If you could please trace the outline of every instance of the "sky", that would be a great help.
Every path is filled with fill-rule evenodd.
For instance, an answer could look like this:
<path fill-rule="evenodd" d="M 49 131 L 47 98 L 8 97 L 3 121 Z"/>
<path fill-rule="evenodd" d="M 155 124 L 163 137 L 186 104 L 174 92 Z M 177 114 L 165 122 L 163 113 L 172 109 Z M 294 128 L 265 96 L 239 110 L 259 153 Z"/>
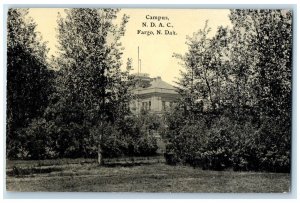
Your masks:
<path fill-rule="evenodd" d="M 183 54 L 187 52 L 186 38 L 204 27 L 206 19 L 208 22 L 208 26 L 211 27 L 211 36 L 214 35 L 218 26 L 231 26 L 229 18 L 229 10 L 221 9 L 144 9 L 137 8 L 133 9 L 121 9 L 119 16 L 126 14 L 130 17 L 126 27 L 126 31 L 125 35 L 121 40 L 124 49 L 123 60 L 123 69 L 126 65 L 127 58 L 132 58 L 133 62 L 133 69 L 132 73 L 136 73 L 138 65 L 138 46 L 139 48 L 139 54 L 141 61 L 141 72 L 147 73 L 152 77 L 160 76 L 165 81 L 174 85 L 180 75 L 180 69 L 184 70 L 179 63 L 180 61 L 176 58 L 172 57 L 174 53 Z M 59 12 L 64 16 L 64 8 L 31 8 L 29 14 L 37 24 L 37 29 L 41 34 L 44 41 L 48 41 L 48 47 L 50 48 L 49 55 L 57 55 L 57 41 L 56 37 L 57 33 L 57 17 Z"/>

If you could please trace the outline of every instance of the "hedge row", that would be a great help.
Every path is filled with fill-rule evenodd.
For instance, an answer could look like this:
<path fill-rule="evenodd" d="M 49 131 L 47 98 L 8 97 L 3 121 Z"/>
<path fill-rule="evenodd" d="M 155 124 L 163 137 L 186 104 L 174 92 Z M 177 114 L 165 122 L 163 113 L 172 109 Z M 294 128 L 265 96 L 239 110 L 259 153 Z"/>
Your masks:
<path fill-rule="evenodd" d="M 246 170 L 261 171 L 286 172 L 290 172 L 290 135 L 291 137 L 290 127 L 283 125 L 281 121 L 273 118 L 265 118 L 260 126 L 256 126 L 251 122 L 245 122 L 241 123 L 230 120 L 227 116 L 208 121 L 202 118 L 193 124 L 186 124 L 180 127 L 177 134 L 173 129 L 174 134 L 169 136 L 169 142 L 166 155 L 167 163 L 172 164 L 187 164 L 205 169 L 222 170 L 229 168 L 233 168 L 233 170 Z"/>

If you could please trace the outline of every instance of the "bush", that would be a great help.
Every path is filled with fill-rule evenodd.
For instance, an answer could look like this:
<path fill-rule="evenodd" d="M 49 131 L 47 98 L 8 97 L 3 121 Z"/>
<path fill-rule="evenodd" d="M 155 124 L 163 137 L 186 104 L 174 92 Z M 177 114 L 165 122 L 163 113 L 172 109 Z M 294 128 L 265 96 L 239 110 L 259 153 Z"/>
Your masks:
<path fill-rule="evenodd" d="M 170 143 L 167 148 L 167 152 L 165 156 L 167 163 L 173 165 L 179 163 L 188 164 L 195 167 L 202 167 L 203 169 L 222 170 L 228 168 L 232 168 L 235 170 L 245 170 L 281 172 L 290 172 L 290 127 L 284 125 L 278 120 L 269 118 L 265 118 L 260 126 L 256 126 L 251 122 L 245 119 L 241 122 L 236 121 L 224 116 L 218 117 L 207 121 L 203 119 L 185 125 L 178 130 L 178 134 L 174 134 L 172 138 L 169 139 Z M 171 131 L 176 133 L 176 130 Z"/>
<path fill-rule="evenodd" d="M 116 125 L 122 134 L 122 138 L 126 144 L 126 148 L 123 149 L 125 155 L 132 156 L 148 156 L 155 155 L 158 148 L 156 138 L 152 136 L 152 132 L 158 130 L 161 124 L 160 118 L 156 115 L 150 114 L 145 112 L 137 116 L 128 117 L 122 121 L 118 121 Z"/>
<path fill-rule="evenodd" d="M 117 124 L 105 123 L 104 128 L 103 136 L 101 141 L 101 145 L 104 157 L 108 157 L 110 158 L 114 157 L 127 156 L 148 156 L 155 155 L 158 148 L 156 141 L 156 139 L 147 133 L 146 129 L 137 125 L 137 121 L 134 120 L 134 118 L 126 118 L 128 126 L 125 122 L 118 122 Z M 90 130 L 91 135 L 92 139 L 90 142 L 88 151 L 93 157 L 97 157 L 97 146 L 99 135 L 102 133 L 101 126 L 96 126 Z"/>
<path fill-rule="evenodd" d="M 48 159 L 57 158 L 58 154 L 54 148 L 53 149 L 53 144 L 55 141 L 51 139 L 50 134 L 52 126 L 53 123 L 49 122 L 46 122 L 46 120 L 41 118 L 37 118 L 39 119 L 33 119 L 29 126 L 18 131 L 18 137 L 21 137 L 19 145 L 16 146 L 18 152 L 17 154 L 17 158 L 22 159 Z"/>
<path fill-rule="evenodd" d="M 291 128 L 289 124 L 283 125 L 283 121 L 275 118 L 265 117 L 259 129 L 255 138 L 256 145 L 259 145 L 258 149 L 257 158 L 259 159 L 260 167 L 264 170 L 275 172 L 290 172 L 290 153 L 291 145 L 290 141 L 291 133 Z"/>
<path fill-rule="evenodd" d="M 181 130 L 177 131 L 178 134 L 174 134 L 173 137 L 169 135 L 169 144 L 167 145 L 166 152 L 166 156 L 164 156 L 171 160 L 167 160 L 167 162 L 171 162 L 173 165 L 175 161 L 183 163 L 193 164 L 195 160 L 193 159 L 201 154 L 202 154 L 203 146 L 205 144 L 206 140 L 206 135 L 205 137 L 206 132 L 205 121 L 203 120 L 199 120 L 201 121 L 198 121 L 194 124 L 189 125 L 189 124 L 184 125 Z M 174 129 L 173 133 L 177 132 Z"/>
<path fill-rule="evenodd" d="M 202 167 L 206 169 L 221 170 L 230 166 L 231 164 L 232 149 L 231 145 L 234 132 L 234 127 L 228 118 L 224 117 L 219 118 L 221 119 L 216 119 L 211 126 L 207 131 L 207 142 L 204 144 L 201 156 L 203 165 Z"/>
<path fill-rule="evenodd" d="M 125 154 L 128 147 L 128 143 L 123 138 L 121 133 L 116 127 L 112 125 L 108 125 L 105 129 L 104 136 L 101 144 L 103 152 L 103 156 L 106 157 L 112 158 L 113 157 L 117 157 L 121 156 Z"/>
<path fill-rule="evenodd" d="M 174 149 L 174 144 L 169 143 L 167 144 L 166 145 L 166 153 L 164 153 L 164 156 L 167 164 L 171 165 L 175 165 L 179 163 L 180 161 L 179 156 L 178 158 L 177 154 Z"/>
<path fill-rule="evenodd" d="M 135 149 L 135 155 L 142 156 L 148 156 L 155 155 L 158 148 L 156 140 L 156 138 L 152 137 L 142 137 L 137 141 Z"/>

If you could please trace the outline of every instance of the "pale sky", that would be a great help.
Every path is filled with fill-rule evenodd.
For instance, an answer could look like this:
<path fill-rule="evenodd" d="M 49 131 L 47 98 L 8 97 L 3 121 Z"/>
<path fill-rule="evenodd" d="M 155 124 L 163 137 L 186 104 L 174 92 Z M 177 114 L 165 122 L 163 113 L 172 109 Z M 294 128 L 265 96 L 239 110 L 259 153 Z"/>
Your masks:
<path fill-rule="evenodd" d="M 127 23 L 125 36 L 121 40 L 124 47 L 125 48 L 123 56 L 123 67 L 127 66 L 126 65 L 127 58 L 132 58 L 134 69 L 132 73 L 137 73 L 137 50 L 139 45 L 140 51 L 140 56 L 142 67 L 141 72 L 150 74 L 151 77 L 161 76 L 163 80 L 173 85 L 179 75 L 179 70 L 183 68 L 178 64 L 179 60 L 173 57 L 172 58 L 173 53 L 178 53 L 183 54 L 187 51 L 186 36 L 192 36 L 193 33 L 203 28 L 206 20 L 208 20 L 208 25 L 212 28 L 211 35 L 215 33 L 218 26 L 230 26 L 231 24 L 228 16 L 230 10 L 214 9 L 137 9 L 122 9 L 119 14 L 121 17 L 124 13 L 130 16 L 129 22 Z M 41 34 L 44 41 L 48 41 L 48 46 L 50 49 L 49 55 L 55 55 L 57 42 L 56 37 L 57 33 L 56 29 L 57 25 L 57 13 L 59 12 L 64 13 L 64 9 L 52 8 L 35 8 L 30 10 L 29 14 L 35 21 L 38 24 L 37 29 Z M 167 17 L 168 20 L 145 19 L 148 18 L 153 18 L 150 16 L 156 16 Z M 139 33 L 138 35 L 138 30 L 145 31 L 152 31 L 154 35 L 149 35 L 149 36 Z M 165 35 L 165 30 L 175 31 L 177 35 Z M 149 27 L 141 27 L 144 21 Z M 155 27 L 150 27 L 150 23 L 155 23 Z M 158 27 L 160 22 L 165 27 Z M 161 34 L 157 34 L 157 30 L 161 30 Z M 167 28 L 167 23 L 172 27 Z"/>

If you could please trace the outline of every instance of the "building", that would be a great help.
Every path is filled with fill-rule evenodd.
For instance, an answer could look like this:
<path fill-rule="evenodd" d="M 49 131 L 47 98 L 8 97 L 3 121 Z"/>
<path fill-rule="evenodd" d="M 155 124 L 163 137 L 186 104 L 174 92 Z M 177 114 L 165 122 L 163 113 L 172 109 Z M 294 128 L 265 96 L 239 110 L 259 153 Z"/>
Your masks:
<path fill-rule="evenodd" d="M 137 114 L 144 110 L 151 112 L 149 113 L 161 114 L 171 106 L 172 106 L 178 97 L 179 96 L 177 92 L 175 87 L 162 80 L 161 77 L 157 77 L 153 78 L 149 77 L 149 75 L 144 73 L 140 73 L 135 75 L 135 79 L 137 80 L 137 86 L 133 91 L 135 98 L 130 104 L 130 108 L 133 113 Z"/>

